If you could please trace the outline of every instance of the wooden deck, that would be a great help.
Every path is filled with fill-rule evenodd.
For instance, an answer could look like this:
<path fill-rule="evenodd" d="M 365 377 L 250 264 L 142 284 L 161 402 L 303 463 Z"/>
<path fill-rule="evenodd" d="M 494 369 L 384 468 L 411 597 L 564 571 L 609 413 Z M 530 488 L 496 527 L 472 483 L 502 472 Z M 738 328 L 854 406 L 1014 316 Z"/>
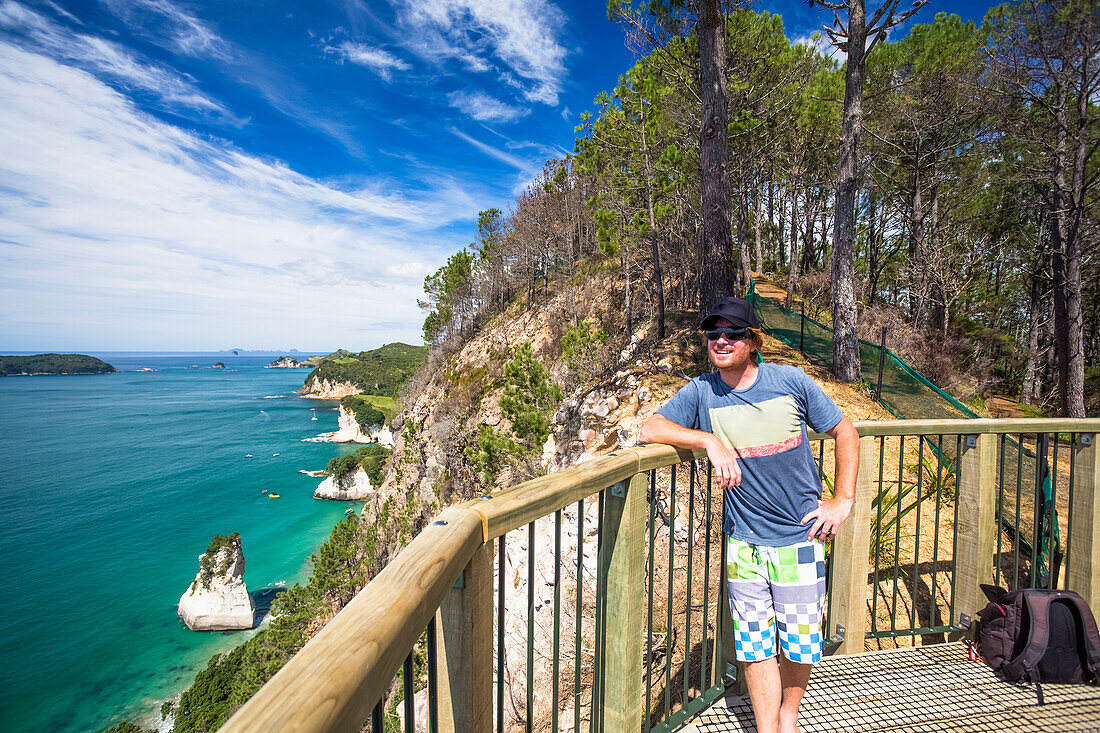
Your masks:
<path fill-rule="evenodd" d="M 881 731 L 945 733 L 952 731 L 982 732 L 1035 731 L 1100 731 L 1100 686 L 1043 684 L 1046 705 L 1038 706 L 1034 686 L 1002 682 L 983 662 L 969 662 L 962 642 L 826 658 L 816 667 L 801 708 L 800 726 L 803 733 L 823 733 L 827 731 Z M 684 730 L 693 733 L 756 732 L 748 698 L 728 697 L 701 714 Z"/>

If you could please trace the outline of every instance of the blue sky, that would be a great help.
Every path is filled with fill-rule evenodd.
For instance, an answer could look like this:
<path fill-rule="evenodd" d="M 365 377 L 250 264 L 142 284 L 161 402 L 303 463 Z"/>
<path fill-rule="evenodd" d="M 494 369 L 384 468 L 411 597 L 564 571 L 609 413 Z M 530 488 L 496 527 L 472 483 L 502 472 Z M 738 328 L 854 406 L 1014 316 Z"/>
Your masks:
<path fill-rule="evenodd" d="M 607 20 L 603 0 L 352 0 L 308 3 L 133 0 L 0 2 L 0 350 L 203 350 L 235 347 L 309 350 L 362 349 L 397 340 L 418 343 L 422 316 L 416 305 L 424 277 L 472 239 L 478 210 L 507 206 L 547 159 L 571 151 L 577 116 L 633 62 L 619 27 Z M 832 17 L 800 3 L 762 3 L 758 7 L 783 14 L 789 38 L 805 38 Z M 979 20 L 986 6 L 939 3 L 921 10 L 920 19 L 944 9 Z"/>

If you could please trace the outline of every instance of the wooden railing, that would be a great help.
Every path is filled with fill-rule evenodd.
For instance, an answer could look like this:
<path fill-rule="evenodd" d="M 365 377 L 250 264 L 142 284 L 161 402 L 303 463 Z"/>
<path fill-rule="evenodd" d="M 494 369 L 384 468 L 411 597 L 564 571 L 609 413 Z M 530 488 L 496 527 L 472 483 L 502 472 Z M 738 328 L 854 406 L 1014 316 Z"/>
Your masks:
<path fill-rule="evenodd" d="M 649 446 L 619 450 L 605 457 L 448 508 L 433 521 L 223 727 L 222 731 L 358 731 L 369 724 L 382 731 L 382 702 L 404 662 L 406 724 L 413 727 L 411 650 L 428 630 L 428 729 L 483 732 L 504 729 L 500 670 L 503 641 L 503 571 L 497 584 L 497 660 L 494 666 L 494 542 L 502 551 L 505 533 L 530 526 L 529 558 L 534 562 L 534 521 L 555 514 L 560 549 L 561 510 L 599 494 L 601 506 L 591 686 L 584 716 L 592 731 L 671 730 L 709 701 L 705 691 L 722 688 L 725 663 L 731 653 L 719 615 L 725 593 L 715 593 L 716 632 L 707 636 L 708 599 L 703 601 L 703 671 L 694 702 L 688 699 L 690 661 L 683 662 L 684 696 L 676 713 L 669 709 L 666 683 L 664 717 L 656 712 L 650 687 L 653 664 L 654 504 L 658 495 L 657 470 L 671 467 L 670 515 L 676 511 L 676 465 L 689 462 L 693 490 L 699 452 Z M 1100 469 L 1094 437 L 1100 430 L 1100 420 L 1013 419 L 1009 420 L 857 422 L 861 450 L 856 502 L 831 549 L 828 627 L 835 653 L 863 652 L 868 636 L 911 636 L 935 632 L 961 633 L 960 617 L 985 605 L 979 584 L 995 580 L 1003 565 L 1002 528 L 1011 468 L 1005 446 L 1030 434 L 1055 434 L 1055 464 L 1059 445 L 1068 457 L 1067 516 L 1062 520 L 1067 538 L 1065 585 L 1081 593 L 1093 608 L 1100 608 L 1100 563 L 1091 563 L 1092 548 L 1100 546 Z M 937 564 L 948 567 L 946 549 L 932 561 L 931 606 L 944 623 L 914 623 L 877 634 L 873 609 L 889 570 L 880 568 L 884 499 L 893 484 L 886 473 L 888 441 L 896 441 L 898 469 L 893 576 L 893 618 L 900 617 L 898 574 L 907 553 L 913 562 L 899 593 L 912 595 L 910 614 L 918 617 L 917 579 L 923 566 L 919 525 L 914 529 L 916 549 L 908 549 L 901 530 L 913 526 L 912 514 L 902 514 L 902 486 L 916 485 L 916 525 L 935 508 L 935 554 L 948 544 L 940 533 L 944 486 L 950 488 L 953 511 L 949 578 L 936 579 Z M 913 467 L 913 450 L 925 457 L 926 448 L 936 461 Z M 575 680 L 579 689 L 581 645 L 578 621 Z M 706 520 L 701 534 L 711 535 L 709 470 Z M 1014 551 L 1019 579 L 1021 532 L 1016 528 Z M 688 515 L 688 577 L 694 533 Z M 937 602 L 938 587 L 949 588 L 950 604 Z M 1029 562 L 1034 567 L 1039 538 L 1034 538 Z M 827 465 L 825 442 L 821 443 L 820 466 Z M 560 708 L 554 683 L 554 724 Z M 667 534 L 672 544 L 674 518 L 669 516 Z M 535 727 L 530 715 L 520 724 L 529 731 Z M 558 675 L 556 627 L 553 674 Z M 669 550 L 669 590 L 674 559 Z M 647 623 L 645 591 L 651 592 Z M 689 620 L 693 590 L 687 590 Z M 1032 449 L 1016 445 L 1020 457 Z M 555 595 L 562 582 L 555 574 Z"/>

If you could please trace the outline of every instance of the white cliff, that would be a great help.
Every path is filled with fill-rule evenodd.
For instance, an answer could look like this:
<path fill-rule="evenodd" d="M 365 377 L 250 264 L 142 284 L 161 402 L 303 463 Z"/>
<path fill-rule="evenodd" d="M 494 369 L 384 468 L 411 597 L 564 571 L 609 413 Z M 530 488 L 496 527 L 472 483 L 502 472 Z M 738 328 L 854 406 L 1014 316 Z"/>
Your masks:
<path fill-rule="evenodd" d="M 317 488 L 314 493 L 314 498 L 348 501 L 364 500 L 374 496 L 376 492 L 369 478 L 362 468 L 358 468 L 357 470 L 338 480 L 331 477 L 325 479 Z"/>
<path fill-rule="evenodd" d="M 298 392 L 307 398 L 332 399 L 339 399 L 347 395 L 358 394 L 364 390 L 349 382 L 321 379 L 310 380 L 308 377 L 306 383 Z"/>
<path fill-rule="evenodd" d="M 200 557 L 200 571 L 180 599 L 178 606 L 178 615 L 191 630 L 204 631 L 243 629 L 253 628 L 255 606 L 243 580 L 245 563 L 239 535 L 234 534 L 220 539 L 224 541 L 212 552 L 208 551 Z"/>
<path fill-rule="evenodd" d="M 339 409 L 338 430 L 331 433 L 326 433 L 319 436 L 329 442 L 340 443 L 351 442 L 368 444 L 377 443 L 387 447 L 393 447 L 393 433 L 382 424 L 376 425 L 362 426 L 358 424 L 353 414 L 341 405 Z"/>

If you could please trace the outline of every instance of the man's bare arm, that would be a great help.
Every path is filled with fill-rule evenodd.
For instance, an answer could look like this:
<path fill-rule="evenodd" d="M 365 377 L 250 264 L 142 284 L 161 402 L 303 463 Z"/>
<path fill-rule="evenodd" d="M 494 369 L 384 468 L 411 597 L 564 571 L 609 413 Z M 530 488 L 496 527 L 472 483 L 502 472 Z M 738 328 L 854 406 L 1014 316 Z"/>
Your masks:
<path fill-rule="evenodd" d="M 712 433 L 683 427 L 655 413 L 644 424 L 639 435 L 639 443 L 661 443 L 687 449 L 703 449 L 707 451 L 708 457 L 714 466 L 716 477 L 720 486 L 726 489 L 741 483 L 741 471 L 737 463 L 736 454 L 728 448 Z"/>
<path fill-rule="evenodd" d="M 821 502 L 818 508 L 808 514 L 802 520 L 803 525 L 814 518 L 814 523 L 808 535 L 808 540 L 813 540 L 817 536 L 823 540 L 831 535 L 835 535 L 840 525 L 847 519 L 854 502 L 859 453 L 859 438 L 856 429 L 849 419 L 844 417 L 835 427 L 827 432 L 835 441 L 836 481 L 832 498 Z"/>

